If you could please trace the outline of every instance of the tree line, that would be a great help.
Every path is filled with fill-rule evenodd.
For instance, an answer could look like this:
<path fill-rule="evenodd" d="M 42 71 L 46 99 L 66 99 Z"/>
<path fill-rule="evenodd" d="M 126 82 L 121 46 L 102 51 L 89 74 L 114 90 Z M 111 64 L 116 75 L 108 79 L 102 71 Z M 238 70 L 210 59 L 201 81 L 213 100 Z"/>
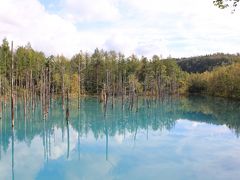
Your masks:
<path fill-rule="evenodd" d="M 32 104 L 40 97 L 42 104 L 49 104 L 49 100 L 56 95 L 61 95 L 63 106 L 68 95 L 76 96 L 87 95 L 99 95 L 102 100 L 107 100 L 105 96 L 110 97 L 122 96 L 122 98 L 129 97 L 130 100 L 139 95 L 160 97 L 165 95 L 174 94 L 179 94 L 183 92 L 184 84 L 187 74 L 181 70 L 174 59 L 169 59 L 163 60 L 158 56 L 155 55 L 151 60 L 144 57 L 139 58 L 134 55 L 127 57 L 120 53 L 113 51 L 107 51 L 96 49 L 92 54 L 80 52 L 69 59 L 62 55 L 46 57 L 42 52 L 35 51 L 30 44 L 19 47 L 12 53 L 8 42 L 5 38 L 0 48 L 0 93 L 4 100 L 9 96 L 11 83 L 13 80 L 13 87 L 14 97 L 19 96 L 24 97 L 24 100 Z"/>
<path fill-rule="evenodd" d="M 0 101 L 6 104 L 10 96 L 11 91 L 14 98 L 21 97 L 25 104 L 33 109 L 38 100 L 47 109 L 53 97 L 61 96 L 63 109 L 68 107 L 67 100 L 71 95 L 79 98 L 84 95 L 98 95 L 100 101 L 105 103 L 110 101 L 113 103 L 115 98 L 118 97 L 123 101 L 127 100 L 131 104 L 138 99 L 138 96 L 148 96 L 158 98 L 171 95 L 179 95 L 189 93 L 202 93 L 217 96 L 240 98 L 239 86 L 240 82 L 239 76 L 240 68 L 238 62 L 239 55 L 232 56 L 228 55 L 220 54 L 215 55 L 217 60 L 212 61 L 215 63 L 210 63 L 203 59 L 212 59 L 205 56 L 202 58 L 205 63 L 205 69 L 201 70 L 202 73 L 192 73 L 186 72 L 185 64 L 189 69 L 194 69 L 196 63 L 192 63 L 186 59 L 175 59 L 171 58 L 163 59 L 159 56 L 155 55 L 151 58 L 142 57 L 140 58 L 134 55 L 126 57 L 121 53 L 96 49 L 92 54 L 80 52 L 75 54 L 70 60 L 62 55 L 45 57 L 44 53 L 34 50 L 30 44 L 18 47 L 15 51 L 11 50 L 9 43 L 5 38 L 0 47 Z M 197 62 L 201 64 L 201 58 L 196 58 Z M 214 67 L 221 66 L 218 68 Z"/>

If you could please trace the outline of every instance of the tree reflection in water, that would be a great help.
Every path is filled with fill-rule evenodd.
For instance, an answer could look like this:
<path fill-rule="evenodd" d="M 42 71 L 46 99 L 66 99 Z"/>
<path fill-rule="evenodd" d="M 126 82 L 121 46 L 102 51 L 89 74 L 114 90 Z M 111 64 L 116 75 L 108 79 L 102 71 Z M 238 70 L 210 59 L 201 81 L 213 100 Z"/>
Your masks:
<path fill-rule="evenodd" d="M 170 98 L 159 101 L 148 99 L 139 98 L 138 103 L 137 111 L 133 108 L 132 112 L 127 107 L 123 108 L 122 107 L 121 99 L 115 101 L 116 103 L 113 108 L 108 108 L 105 117 L 104 114 L 104 109 L 96 98 L 82 98 L 80 103 L 80 108 L 78 111 L 78 102 L 73 100 L 70 102 L 70 115 L 68 123 L 65 120 L 60 101 L 56 100 L 52 101 L 50 113 L 47 119 L 44 120 L 41 115 L 41 110 L 40 106 L 37 106 L 34 113 L 30 114 L 26 117 L 21 103 L 18 104 L 15 125 L 15 130 L 12 131 L 11 126 L 9 106 L 4 109 L 3 119 L 0 122 L 0 160 L 2 155 L 2 150 L 6 152 L 9 146 L 10 140 L 14 141 L 14 131 L 15 133 L 15 141 L 30 143 L 33 138 L 37 136 L 42 137 L 43 148 L 44 152 L 44 158 L 46 162 L 51 154 L 51 141 L 53 137 L 55 139 L 55 129 L 61 129 L 63 142 L 65 138 L 65 130 L 67 133 L 67 158 L 69 158 L 71 137 L 69 132 L 72 128 L 77 134 L 77 143 L 78 159 L 80 159 L 80 139 L 84 136 L 86 137 L 91 132 L 96 140 L 105 135 L 106 149 L 106 160 L 108 160 L 108 143 L 109 137 L 113 137 L 116 135 L 121 135 L 125 136 L 126 132 L 133 135 L 133 140 L 136 140 L 136 136 L 139 130 L 145 130 L 147 139 L 149 129 L 156 131 L 171 130 L 175 125 L 177 120 L 181 119 L 185 119 L 196 122 L 202 122 L 217 125 L 225 125 L 234 132 L 237 137 L 240 135 L 240 103 L 236 101 L 232 101 L 219 98 L 201 97 L 192 97 L 188 98 Z"/>

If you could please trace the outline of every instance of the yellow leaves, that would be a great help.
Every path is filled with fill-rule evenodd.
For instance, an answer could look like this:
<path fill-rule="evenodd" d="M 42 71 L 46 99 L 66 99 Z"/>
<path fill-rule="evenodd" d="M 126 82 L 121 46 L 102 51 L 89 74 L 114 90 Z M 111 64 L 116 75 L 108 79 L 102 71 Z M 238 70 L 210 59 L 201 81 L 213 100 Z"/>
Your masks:
<path fill-rule="evenodd" d="M 211 95 L 218 96 L 236 98 L 240 98 L 240 64 L 236 63 L 229 66 L 221 67 L 215 69 L 211 72 L 207 72 L 200 74 L 191 74 L 188 79 L 189 86 L 188 91 L 190 92 L 194 92 L 201 93 L 205 92 Z"/>
<path fill-rule="evenodd" d="M 61 77 L 59 73 L 54 73 L 53 76 L 53 81 L 56 85 L 60 86 L 61 81 Z"/>
<path fill-rule="evenodd" d="M 75 72 L 75 74 L 73 74 L 70 81 L 71 85 L 71 94 L 76 95 L 78 94 L 78 76 Z"/>
<path fill-rule="evenodd" d="M 128 77 L 129 81 L 129 85 L 133 87 L 137 93 L 139 93 L 143 91 L 142 85 L 141 84 L 138 80 L 134 74 L 129 75 L 129 79 Z"/>

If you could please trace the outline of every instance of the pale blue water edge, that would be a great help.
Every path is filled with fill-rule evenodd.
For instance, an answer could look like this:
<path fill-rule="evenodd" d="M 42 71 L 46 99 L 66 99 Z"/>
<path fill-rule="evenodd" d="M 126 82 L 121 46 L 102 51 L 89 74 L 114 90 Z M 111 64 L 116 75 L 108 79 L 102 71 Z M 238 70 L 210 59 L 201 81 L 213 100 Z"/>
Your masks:
<path fill-rule="evenodd" d="M 240 179 L 240 141 L 239 137 L 240 131 L 240 102 L 206 97 L 189 97 L 191 98 L 170 99 L 162 101 L 146 101 L 140 98 L 137 110 L 136 105 L 131 112 L 126 103 L 122 111 L 121 101 L 117 102 L 112 109 L 110 104 L 104 118 L 104 111 L 102 105 L 98 103 L 96 98 L 82 98 L 79 112 L 77 100 L 72 100 L 70 104 L 70 113 L 69 124 L 66 123 L 61 104 L 57 101 L 53 101 L 47 120 L 43 120 L 41 116 L 41 110 L 39 106 L 32 115 L 30 108 L 25 119 L 22 104 L 18 104 L 14 132 L 11 128 L 11 122 L 8 109 L 3 112 L 3 118 L 0 122 L 0 180 L 14 179 L 18 180 L 45 179 L 67 179 L 71 180 L 80 179 L 150 179 L 205 179 Z"/>

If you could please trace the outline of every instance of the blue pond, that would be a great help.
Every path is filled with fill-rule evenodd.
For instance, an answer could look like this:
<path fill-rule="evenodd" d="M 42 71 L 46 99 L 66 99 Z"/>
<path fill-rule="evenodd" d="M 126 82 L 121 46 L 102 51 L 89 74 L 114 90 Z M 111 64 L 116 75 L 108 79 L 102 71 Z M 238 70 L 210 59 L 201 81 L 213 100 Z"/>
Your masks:
<path fill-rule="evenodd" d="M 3 111 L 0 123 L 0 179 L 6 180 L 11 179 L 21 180 L 42 179 L 72 179 L 100 179 L 104 180 L 111 179 L 184 179 L 240 179 L 240 103 L 233 101 L 218 98 L 202 97 L 191 97 L 187 98 L 172 98 L 159 101 L 139 98 L 138 106 L 135 105 L 130 112 L 128 104 L 124 104 L 123 108 L 120 100 L 116 100 L 112 107 L 110 102 L 105 115 L 102 104 L 98 103 L 97 98 L 81 98 L 79 111 L 77 100 L 71 100 L 69 123 L 67 123 L 60 101 L 56 100 L 52 101 L 49 113 L 44 121 L 39 104 L 34 111 L 28 107 L 26 116 L 24 116 L 23 104 L 19 103 L 16 109 L 14 130 L 12 129 L 8 104 Z"/>

